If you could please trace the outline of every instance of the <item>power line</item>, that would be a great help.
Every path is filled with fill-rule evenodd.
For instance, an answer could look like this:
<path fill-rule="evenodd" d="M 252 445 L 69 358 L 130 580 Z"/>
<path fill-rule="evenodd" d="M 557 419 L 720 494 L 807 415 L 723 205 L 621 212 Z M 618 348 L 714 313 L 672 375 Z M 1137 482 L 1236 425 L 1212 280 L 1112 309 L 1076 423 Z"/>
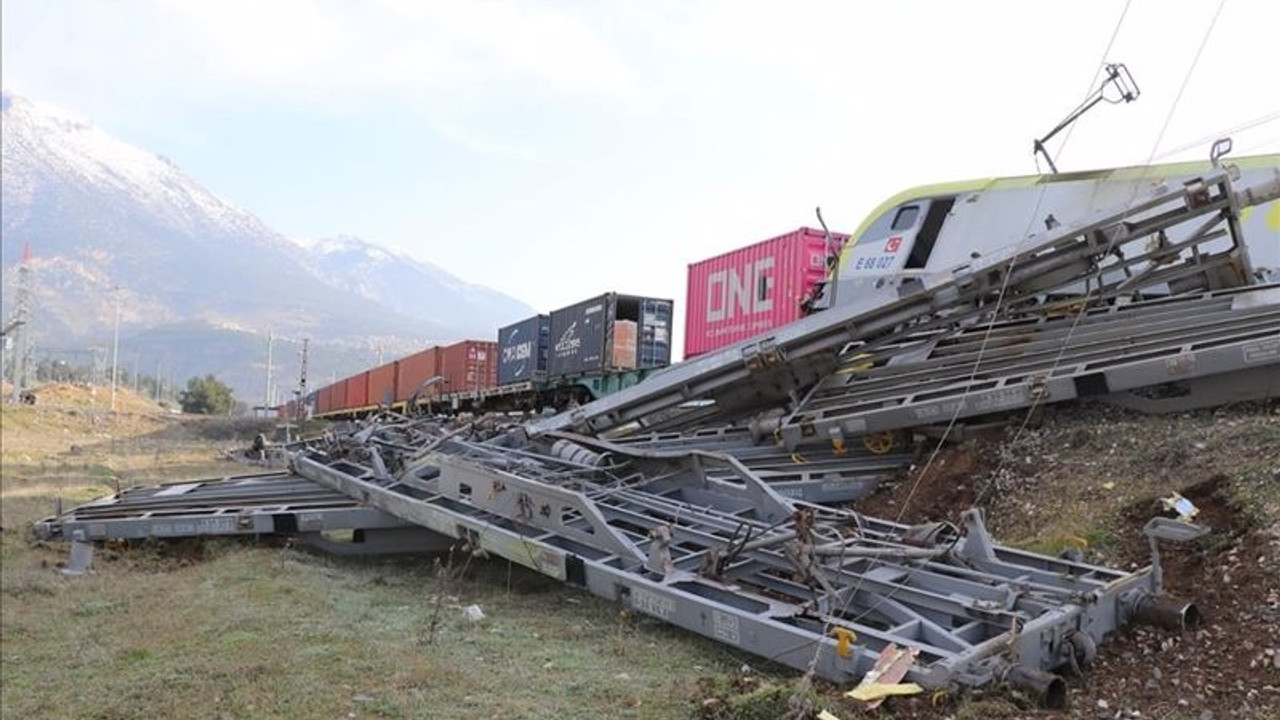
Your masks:
<path fill-rule="evenodd" d="M 1151 162 L 1170 124 L 1181 99 L 1198 63 L 1227 0 L 1221 0 L 1203 36 L 1200 44 L 1186 73 L 1154 143 L 1147 162 Z"/>
<path fill-rule="evenodd" d="M 1097 82 L 1099 77 L 1106 68 L 1107 61 L 1129 10 L 1132 0 L 1127 0 L 1112 32 L 1107 44 L 1098 63 L 1098 67 L 1094 74 L 1084 95 L 1086 99 L 1092 94 L 1094 86 Z M 1067 130 L 1057 150 L 1053 156 L 1053 163 L 1057 162 L 1069 141 L 1076 125 L 1073 123 Z"/>
<path fill-rule="evenodd" d="M 113 289 L 115 296 L 115 316 L 113 336 L 112 365 L 111 377 L 110 410 L 115 413 L 116 407 L 116 401 L 118 370 L 119 338 L 119 331 L 121 315 L 121 298 L 120 294 L 121 288 L 117 286 Z"/>
<path fill-rule="evenodd" d="M 1225 0 L 1221 0 L 1214 14 L 1180 86 L 1179 90 L 1167 113 L 1160 132 L 1150 151 L 1146 164 L 1149 168 L 1154 159 L 1157 148 L 1176 111 L 1184 91 L 1188 84 L 1225 4 Z M 1059 366 L 1072 338 L 1085 314 L 1083 310 L 1076 314 L 1063 339 L 1053 363 L 1045 375 L 1052 376 Z M 1036 397 L 1028 408 L 1021 424 L 1008 444 L 1011 447 L 1016 446 L 1029 424 L 1031 419 L 1040 406 L 1041 398 Z M 975 497 L 974 504 L 979 504 L 990 490 L 1004 465 L 1007 454 L 1001 458 L 991 477 Z M 1136 182 L 1126 205 L 1131 206 L 1138 194 L 1138 186 Z M 1117 239 L 1113 236 L 1103 256 L 1110 256 Z M 1084 300 L 1086 306 L 1093 289 L 1087 287 Z"/>
<path fill-rule="evenodd" d="M 1165 159 L 1172 156 L 1226 136 L 1231 136 L 1241 132 L 1265 125 L 1280 120 L 1280 111 L 1275 111 L 1231 127 L 1220 130 L 1154 156 L 1153 161 Z"/>
<path fill-rule="evenodd" d="M 978 371 L 1007 289 L 1008 280 L 1016 261 L 1016 253 L 1010 261 L 994 307 L 973 365 L 973 369 L 963 395 L 939 440 L 901 505 L 894 524 L 900 524 L 910 504 L 953 429 Z M 1168 112 L 1163 126 L 1148 158 L 1147 164 L 1150 164 L 1161 139 L 1170 122 L 1192 73 L 1210 36 L 1226 0 L 1221 1 L 1188 70 L 1178 94 Z M 1076 317 L 1065 338 L 1049 375 L 1053 372 L 1061 361 L 1071 337 L 1084 313 L 1080 313 Z M 1025 430 L 1039 403 L 1034 401 L 1010 444 L 1015 445 Z M 1104 57 L 1109 53 L 1129 7 L 1127 2 L 1109 41 Z M 857 622 L 872 612 L 879 603 L 889 600 L 893 596 L 894 591 L 880 597 L 879 601 L 855 617 L 852 622 Z M 864 575 L 846 599 L 842 613 L 858 594 Z M 1043 201 L 1045 188 L 1042 188 L 1031 216 L 1036 217 Z M 978 505 L 991 485 L 989 481 L 975 498 L 973 505 Z M 830 619 L 824 627 L 823 637 L 829 632 L 832 624 Z M 1136 185 L 1134 193 L 1126 204 L 1131 206 L 1136 197 Z M 814 663 L 822 649 L 820 644 L 815 652 Z M 1003 457 L 996 471 L 998 473 L 1004 462 Z M 1092 289 L 1086 291 L 1086 303 Z M 1069 133 L 1063 142 L 1064 146 L 1069 137 Z M 1026 241 L 1024 232 L 1024 238 L 1020 245 Z M 1026 230 L 1030 231 L 1031 223 Z"/>

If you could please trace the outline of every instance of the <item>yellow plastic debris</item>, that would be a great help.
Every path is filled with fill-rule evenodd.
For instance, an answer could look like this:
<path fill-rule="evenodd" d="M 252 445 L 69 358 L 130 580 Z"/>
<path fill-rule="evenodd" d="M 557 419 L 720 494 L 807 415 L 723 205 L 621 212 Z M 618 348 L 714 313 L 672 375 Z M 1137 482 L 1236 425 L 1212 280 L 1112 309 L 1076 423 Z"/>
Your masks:
<path fill-rule="evenodd" d="M 870 359 L 871 355 L 863 353 L 851 358 L 842 366 L 836 372 L 843 374 L 848 374 L 866 371 L 874 367 L 874 362 Z"/>
<path fill-rule="evenodd" d="M 1116 483 L 1113 481 L 1109 481 L 1104 483 L 1100 486 L 1105 490 L 1109 490 L 1108 491 L 1112 490 L 1116 487 Z"/>
<path fill-rule="evenodd" d="M 827 710 L 822 710 L 818 716 L 818 720 L 841 720 L 840 718 Z"/>
<path fill-rule="evenodd" d="M 830 632 L 837 640 L 837 646 L 836 651 L 838 656 L 843 657 L 849 657 L 852 653 L 852 644 L 857 638 L 856 633 L 849 629 L 841 627 L 836 627 Z"/>
<path fill-rule="evenodd" d="M 861 701 L 871 701 L 892 696 L 912 695 L 923 693 L 923 688 L 915 683 L 901 683 L 893 684 L 872 683 L 864 685 L 859 685 L 845 695 Z"/>
<path fill-rule="evenodd" d="M 919 652 L 919 648 L 902 648 L 891 642 L 882 650 L 873 666 L 854 689 L 846 693 L 846 696 L 866 702 L 867 709 L 875 709 L 890 695 L 919 693 L 924 691 L 914 683 L 899 684 L 899 681 L 905 677 Z"/>

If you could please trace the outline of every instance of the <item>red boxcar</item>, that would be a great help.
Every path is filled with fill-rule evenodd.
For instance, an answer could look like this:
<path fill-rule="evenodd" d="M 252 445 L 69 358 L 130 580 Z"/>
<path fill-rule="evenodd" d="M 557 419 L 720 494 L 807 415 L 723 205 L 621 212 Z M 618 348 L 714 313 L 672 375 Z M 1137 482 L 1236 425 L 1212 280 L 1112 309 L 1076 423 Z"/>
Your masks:
<path fill-rule="evenodd" d="M 351 406 L 347 402 L 347 385 L 345 380 L 341 380 L 336 382 L 330 386 L 330 391 L 331 411 L 338 411 L 349 410 Z"/>
<path fill-rule="evenodd" d="M 369 398 L 369 372 L 365 371 L 351 377 L 346 380 L 346 403 L 348 408 L 362 408 L 370 405 Z"/>
<path fill-rule="evenodd" d="M 325 414 L 333 410 L 332 397 L 332 386 L 326 386 L 317 391 L 316 397 L 316 406 L 315 413 L 319 415 Z"/>
<path fill-rule="evenodd" d="M 399 360 L 397 364 L 397 373 L 395 385 L 395 398 L 396 402 L 408 400 L 424 381 L 439 374 L 439 348 L 432 347 Z M 429 389 L 428 395 L 439 394 L 439 384 Z"/>
<path fill-rule="evenodd" d="M 804 227 L 688 266 L 684 354 L 688 358 L 753 337 L 794 321 L 803 316 L 802 303 L 827 276 L 828 258 L 837 257 L 849 235 L 833 233 L 829 244 L 824 231 Z"/>
<path fill-rule="evenodd" d="M 444 393 L 453 393 L 474 391 L 488 389 L 496 386 L 498 364 L 497 343 L 493 341 L 466 340 L 441 349 L 439 374 L 445 377 Z"/>
<path fill-rule="evenodd" d="M 368 374 L 368 405 L 391 405 L 396 399 L 396 391 L 397 361 L 393 361 L 370 370 Z"/>

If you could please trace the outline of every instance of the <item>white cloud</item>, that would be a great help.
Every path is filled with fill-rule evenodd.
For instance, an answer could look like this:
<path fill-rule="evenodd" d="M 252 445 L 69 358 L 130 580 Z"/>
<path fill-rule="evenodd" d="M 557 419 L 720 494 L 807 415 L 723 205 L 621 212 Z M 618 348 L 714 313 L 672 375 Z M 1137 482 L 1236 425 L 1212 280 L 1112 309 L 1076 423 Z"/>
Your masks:
<path fill-rule="evenodd" d="M 850 229 L 879 201 L 904 187 L 937 181 L 1034 172 L 1030 143 L 1080 101 L 1101 61 L 1128 63 L 1144 93 L 1135 105 L 1098 107 L 1077 125 L 1059 164 L 1066 170 L 1205 156 L 1211 138 L 1232 131 L 1238 152 L 1280 152 L 1280 98 L 1274 90 L 1274 29 L 1280 22 L 1276 0 L 1230 0 L 1176 108 L 1172 104 L 1218 3 L 1191 4 L 1173 11 L 1161 0 L 1133 0 L 1110 54 L 1102 57 L 1126 0 L 1062 3 L 1003 0 L 883 2 L 758 2 L 751 0 L 220 0 L 138 0 L 127 3 L 4 0 L 4 74 L 24 91 L 71 106 L 105 125 L 152 123 L 130 139 L 146 144 L 160 125 L 169 140 L 182 133 L 228 148 L 220 183 L 255 172 L 253 113 L 324 118 L 315 134 L 341 128 L 333 144 L 379 133 L 393 141 L 378 146 L 423 149 L 430 133 L 473 153 L 470 157 L 432 151 L 416 164 L 371 155 L 357 168 L 332 168 L 333 192 L 299 210 L 283 195 L 258 203 L 247 190 L 237 198 L 288 232 L 325 233 L 324 225 L 399 245 L 473 279 L 497 285 L 547 309 L 612 287 L 679 297 L 684 264 L 813 221 L 812 207 L 820 203 L 834 229 Z M 559 272 L 581 253 L 577 246 L 606 241 L 609 248 L 628 248 L 625 262 L 592 262 L 591 272 Z M 199 111 L 231 103 L 239 105 L 238 126 L 225 129 Z M 521 239 L 495 254 L 492 245 L 448 238 L 505 237 L 517 218 Z M 394 174 L 375 197 L 351 178 Z M 285 186 L 292 170 L 284 163 L 268 171 Z M 444 176 L 448 192 L 423 192 Z M 1155 136 L 1172 113 L 1168 131 L 1157 149 Z"/>
<path fill-rule="evenodd" d="M 239 84 L 292 87 L 307 87 L 323 81 L 324 72 L 333 68 L 336 52 L 343 47 L 341 21 L 323 3 L 306 0 L 272 0 L 264 2 L 237 0 L 210 3 L 187 0 L 156 0 L 162 16 L 178 24 L 177 29 L 188 43 L 187 60 L 200 60 L 206 74 Z"/>
<path fill-rule="evenodd" d="M 355 3 L 330 0 L 290 0 L 207 2 L 188 0 L 156 0 L 189 42 L 186 54 L 203 62 L 203 74 L 243 88 L 314 96 L 353 91 L 399 91 L 413 97 L 436 90 L 517 86 L 534 94 L 587 95 L 629 102 L 639 91 L 630 67 L 609 43 L 580 18 L 548 5 L 500 0 L 405 2 L 395 0 Z"/>
<path fill-rule="evenodd" d="M 630 67 L 612 45 L 580 17 L 544 4 L 506 0 L 452 0 L 422 3 L 405 0 L 384 0 L 384 5 L 424 33 L 425 43 L 441 38 L 456 45 L 458 60 L 465 60 L 469 53 L 480 53 L 483 65 L 497 77 L 504 75 L 540 81 L 561 92 L 586 93 L 622 100 L 631 100 L 638 92 L 636 79 Z"/>

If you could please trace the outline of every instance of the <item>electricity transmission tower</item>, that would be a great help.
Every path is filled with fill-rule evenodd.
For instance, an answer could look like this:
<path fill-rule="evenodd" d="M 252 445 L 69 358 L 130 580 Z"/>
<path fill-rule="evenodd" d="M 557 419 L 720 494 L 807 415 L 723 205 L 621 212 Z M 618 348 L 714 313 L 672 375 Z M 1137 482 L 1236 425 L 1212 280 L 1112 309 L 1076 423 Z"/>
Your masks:
<path fill-rule="evenodd" d="M 24 248 L 22 260 L 18 268 L 17 284 L 14 313 L 10 320 L 4 324 L 2 335 L 7 339 L 12 338 L 13 353 L 12 378 L 12 402 L 17 403 L 21 401 L 22 394 L 26 386 L 26 366 L 28 357 L 28 331 L 31 309 L 32 271 L 30 265 L 30 247 L 28 243 Z"/>

